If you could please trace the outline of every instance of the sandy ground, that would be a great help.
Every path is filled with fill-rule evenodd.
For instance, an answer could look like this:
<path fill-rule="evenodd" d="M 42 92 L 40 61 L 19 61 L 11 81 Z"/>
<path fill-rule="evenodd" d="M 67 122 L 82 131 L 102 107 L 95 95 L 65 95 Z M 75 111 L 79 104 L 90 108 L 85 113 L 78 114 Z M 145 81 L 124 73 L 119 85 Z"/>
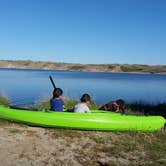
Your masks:
<path fill-rule="evenodd" d="M 64 132 L 64 130 L 50 129 L 26 126 L 13 123 L 6 122 L 6 124 L 1 124 L 0 133 L 0 161 L 1 161 L 0 165 L 5 166 L 29 166 L 33 165 L 38 166 L 42 166 L 51 165 L 49 166 L 58 165 L 69 165 L 73 166 L 86 165 L 108 165 L 105 161 L 112 163 L 111 165 L 114 165 L 114 163 L 117 163 L 125 165 L 129 165 L 128 161 L 105 155 L 105 153 L 100 151 L 100 147 L 96 141 L 90 138 L 88 134 L 82 135 L 82 131 L 73 131 L 69 130 Z M 101 133 L 94 132 L 95 136 Z"/>
<path fill-rule="evenodd" d="M 130 145 L 131 146 L 127 147 L 128 143 L 123 148 L 122 146 L 124 143 L 117 145 L 116 140 L 120 141 L 121 135 L 117 133 L 111 132 L 98 132 L 66 130 L 58 129 L 51 129 L 27 126 L 14 123 L 10 123 L 5 121 L 6 122 L 0 122 L 0 162 L 1 160 L 0 166 L 65 166 L 87 166 L 91 165 L 96 166 L 104 166 L 133 165 L 146 165 L 147 161 L 146 155 L 138 145 L 137 149 L 133 143 L 133 147 L 130 140 Z M 165 159 L 161 163 L 166 163 Z M 151 137 L 150 132 L 147 136 Z"/>

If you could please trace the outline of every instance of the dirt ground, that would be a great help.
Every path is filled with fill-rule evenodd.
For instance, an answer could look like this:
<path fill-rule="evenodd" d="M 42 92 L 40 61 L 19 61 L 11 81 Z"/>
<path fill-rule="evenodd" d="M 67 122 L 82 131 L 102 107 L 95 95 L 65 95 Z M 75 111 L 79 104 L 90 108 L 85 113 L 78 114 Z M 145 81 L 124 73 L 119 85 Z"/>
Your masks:
<path fill-rule="evenodd" d="M 7 125 L 1 125 L 0 132 L 0 157 L 1 165 L 6 166 L 28 166 L 33 165 L 37 166 L 54 165 L 83 165 L 89 164 L 96 165 L 100 164 L 91 162 L 92 155 L 88 155 L 91 153 L 95 153 L 96 143 L 89 138 L 81 136 L 76 132 L 74 137 L 72 137 L 70 132 L 65 135 L 61 133 L 63 131 L 56 131 L 52 129 L 39 128 L 35 127 L 24 126 L 12 123 Z M 99 162 L 101 160 L 105 160 L 104 154 L 99 154 L 102 156 L 94 156 L 94 158 L 100 157 Z"/>
<path fill-rule="evenodd" d="M 108 132 L 99 132 L 66 130 L 58 129 L 49 129 L 36 127 L 32 127 L 13 123 L 6 122 L 0 123 L 0 162 L 1 160 L 0 166 L 47 166 L 57 166 L 61 165 L 66 166 L 86 166 L 91 165 L 95 166 L 130 165 L 147 165 L 147 156 L 144 151 L 140 148 L 136 147 L 136 143 L 132 144 L 132 142 L 128 148 L 124 143 L 120 144 L 116 141 L 121 139 L 120 133 Z M 155 164 L 165 165 L 166 161 L 166 158 L 160 158 L 163 159 Z M 152 165 L 156 163 L 150 160 Z M 150 134 L 147 136 L 151 136 Z"/>

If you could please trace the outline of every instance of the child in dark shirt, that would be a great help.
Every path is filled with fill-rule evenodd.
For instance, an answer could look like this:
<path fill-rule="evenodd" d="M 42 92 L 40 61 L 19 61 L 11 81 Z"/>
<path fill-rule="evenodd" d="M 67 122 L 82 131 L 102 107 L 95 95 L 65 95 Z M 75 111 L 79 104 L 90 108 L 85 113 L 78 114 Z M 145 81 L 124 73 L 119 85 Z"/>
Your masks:
<path fill-rule="evenodd" d="M 120 112 L 124 113 L 125 105 L 125 101 L 121 99 L 119 99 L 115 101 L 111 101 L 104 105 L 99 108 L 99 110 L 103 110 L 115 112 Z"/>
<path fill-rule="evenodd" d="M 58 88 L 55 88 L 53 92 L 53 96 L 51 100 L 50 101 L 51 110 L 59 112 L 62 112 L 63 111 L 64 99 L 62 96 L 63 92 L 62 89 Z"/>

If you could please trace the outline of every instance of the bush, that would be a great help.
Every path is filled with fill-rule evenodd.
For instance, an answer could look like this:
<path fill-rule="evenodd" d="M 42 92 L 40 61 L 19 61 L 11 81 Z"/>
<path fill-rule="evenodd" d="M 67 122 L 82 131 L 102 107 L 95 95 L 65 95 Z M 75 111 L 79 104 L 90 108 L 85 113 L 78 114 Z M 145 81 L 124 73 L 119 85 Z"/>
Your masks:
<path fill-rule="evenodd" d="M 10 100 L 4 97 L 0 96 L 0 105 L 2 105 L 9 106 L 10 104 Z"/>

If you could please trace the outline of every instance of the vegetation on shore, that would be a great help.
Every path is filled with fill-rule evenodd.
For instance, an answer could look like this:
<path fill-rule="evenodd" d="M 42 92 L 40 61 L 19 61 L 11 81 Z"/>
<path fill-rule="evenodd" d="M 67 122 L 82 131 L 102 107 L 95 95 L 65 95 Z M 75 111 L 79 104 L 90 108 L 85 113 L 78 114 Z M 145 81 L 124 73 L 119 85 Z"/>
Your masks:
<path fill-rule="evenodd" d="M 0 96 L 0 105 L 2 105 L 9 106 L 10 104 L 10 100 L 2 96 Z"/>
<path fill-rule="evenodd" d="M 139 103 L 131 103 L 126 105 L 125 114 L 130 115 L 158 115 L 162 116 L 166 118 L 166 103 L 163 103 L 155 105 Z M 49 99 L 47 99 L 43 101 L 42 100 L 41 104 L 35 105 L 30 108 L 37 110 L 49 109 L 50 107 L 50 103 Z M 77 100 L 66 100 L 64 109 L 70 111 L 72 111 L 74 107 L 79 101 Z M 89 106 L 90 109 L 98 109 L 101 105 L 97 103 L 94 101 L 92 101 Z"/>
<path fill-rule="evenodd" d="M 94 146 L 88 154 L 89 158 L 87 158 L 85 154 L 85 159 L 86 163 L 90 165 L 94 163 L 98 163 L 98 165 L 103 166 L 129 165 L 135 165 L 139 166 L 146 165 L 166 165 L 166 152 L 165 154 L 166 144 L 165 140 L 166 136 L 166 132 L 163 130 L 155 132 L 99 132 L 64 130 L 58 130 L 58 132 L 54 130 L 52 130 L 51 129 L 53 138 L 69 138 L 74 139 L 75 137 L 79 138 L 84 137 L 85 139 L 89 139 L 93 142 L 95 143 L 95 148 Z M 83 149 L 88 147 L 83 147 L 81 151 L 78 153 L 83 153 L 84 155 L 84 151 Z M 89 144 L 88 145 L 86 145 L 91 147 L 93 143 L 91 144 L 89 140 Z M 86 164 L 83 161 L 82 164 Z M 103 156 L 102 160 L 100 157 Z"/>
<path fill-rule="evenodd" d="M 162 103 L 155 105 L 140 103 L 131 103 L 126 105 L 125 114 L 130 115 L 158 115 L 162 116 L 166 118 L 166 103 Z M 46 109 L 46 110 L 50 109 L 50 99 L 46 99 L 42 101 L 41 102 L 41 103 L 36 105 L 30 106 L 29 105 L 29 109 L 40 110 Z M 68 99 L 70 100 L 66 100 L 65 103 L 64 109 L 68 111 L 72 111 L 74 107 L 79 101 L 74 99 Z M 8 106 L 13 104 L 10 103 L 10 100 L 2 96 L 0 96 L 0 105 L 4 105 Z M 92 101 L 89 106 L 91 110 L 92 109 L 98 109 L 101 105 L 97 103 L 94 101 Z"/>
<path fill-rule="evenodd" d="M 166 73 L 166 65 L 150 65 L 132 64 L 81 64 L 67 63 L 49 62 L 42 62 L 40 61 L 36 62 L 28 60 L 22 60 L 17 61 L 7 60 L 0 60 L 0 68 L 9 68 L 28 69 L 36 69 L 55 70 L 65 70 L 80 71 L 84 71 L 109 72 L 127 72 L 146 73 L 152 73 L 150 74 L 159 73 Z"/>
<path fill-rule="evenodd" d="M 31 108 L 36 110 L 49 109 L 50 109 L 50 99 L 45 99 L 45 100 L 41 102 L 41 103 L 37 105 L 33 105 Z M 79 101 L 74 99 L 69 99 L 71 100 L 66 100 L 65 103 L 64 109 L 70 112 L 71 110 L 71 113 L 74 107 Z M 92 101 L 89 106 L 90 109 L 98 109 L 100 105 L 93 101 Z"/>

